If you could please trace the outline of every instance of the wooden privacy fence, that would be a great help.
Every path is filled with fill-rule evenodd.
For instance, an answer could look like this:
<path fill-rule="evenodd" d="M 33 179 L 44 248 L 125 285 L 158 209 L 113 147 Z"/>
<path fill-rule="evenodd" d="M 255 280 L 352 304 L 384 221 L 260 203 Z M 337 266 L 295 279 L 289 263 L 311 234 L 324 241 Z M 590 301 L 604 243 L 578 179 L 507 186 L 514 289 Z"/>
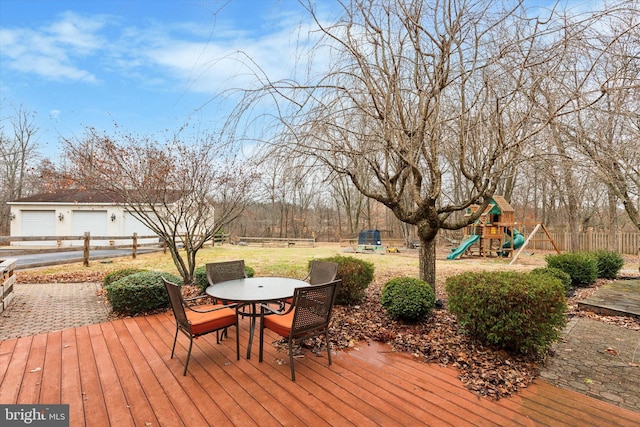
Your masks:
<path fill-rule="evenodd" d="M 629 254 L 633 255 L 638 254 L 640 242 L 640 233 L 617 233 L 615 236 L 609 233 L 593 232 L 585 232 L 579 234 L 579 246 L 578 250 L 585 251 L 594 251 L 602 249 L 611 250 L 623 254 Z M 566 232 L 557 232 L 549 231 L 549 233 L 556 244 L 561 251 L 568 251 L 571 247 L 570 243 L 571 239 L 570 233 Z M 527 250 L 554 250 L 552 245 L 547 239 L 543 239 L 541 234 L 539 239 L 533 239 L 527 246 Z"/>

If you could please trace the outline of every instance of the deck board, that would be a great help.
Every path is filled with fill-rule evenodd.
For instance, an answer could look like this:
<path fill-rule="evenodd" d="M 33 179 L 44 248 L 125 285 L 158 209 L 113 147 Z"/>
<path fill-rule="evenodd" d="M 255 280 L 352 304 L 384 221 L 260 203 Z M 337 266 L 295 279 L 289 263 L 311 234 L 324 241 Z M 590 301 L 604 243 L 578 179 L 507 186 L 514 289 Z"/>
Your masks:
<path fill-rule="evenodd" d="M 60 387 L 62 372 L 62 334 L 60 330 L 46 335 L 47 339 L 45 359 L 44 361 L 43 370 L 48 375 L 42 375 L 42 380 L 41 391 L 39 401 L 49 404 L 57 404 L 61 403 L 61 391 Z"/>
<path fill-rule="evenodd" d="M 58 386 L 61 394 L 61 403 L 69 404 L 69 414 L 70 424 L 78 426 L 83 425 L 85 420 L 83 398 L 80 374 L 78 351 L 76 337 L 76 329 L 67 329 L 61 332 L 62 343 L 61 354 L 61 369 L 60 382 Z M 55 380 L 50 383 L 43 381 L 43 385 L 46 384 L 49 386 L 55 385 Z M 48 372 L 44 372 L 44 378 L 48 377 Z M 51 403 L 42 401 L 37 403 Z"/>
<path fill-rule="evenodd" d="M 105 349 L 109 354 L 113 363 L 115 377 L 120 380 L 121 379 L 120 385 L 123 391 L 126 404 L 131 408 L 132 420 L 135 425 L 157 424 L 157 420 L 143 388 L 137 386 L 137 381 L 128 381 L 129 378 L 137 378 L 136 374 L 124 348 L 130 341 L 125 340 L 125 344 L 122 342 L 125 337 L 120 337 L 115 330 L 112 323 L 105 323 L 100 326 L 106 342 L 113 343 Z"/>
<path fill-rule="evenodd" d="M 17 399 L 19 403 L 27 403 L 35 401 L 39 401 L 40 389 L 40 384 L 42 380 L 42 375 L 46 349 L 47 335 L 37 335 L 34 336 L 29 349 L 29 356 L 26 364 L 19 394 Z"/>
<path fill-rule="evenodd" d="M 66 403 L 70 405 L 71 426 L 118 426 L 127 425 L 192 426 L 309 425 L 318 426 L 485 425 L 489 426 L 542 425 L 599 425 L 622 426 L 640 425 L 640 413 L 626 410 L 574 392 L 556 387 L 540 380 L 516 395 L 496 401 L 476 396 L 463 386 L 455 369 L 416 361 L 410 355 L 394 352 L 380 344 L 362 345 L 355 351 L 332 353 L 333 364 L 329 367 L 325 351 L 316 356 L 307 350 L 305 357 L 296 360 L 296 382 L 291 381 L 287 355 L 270 344 L 278 337 L 266 330 L 264 363 L 258 363 L 258 345 L 255 341 L 251 360 L 246 360 L 248 321 L 241 321 L 241 360 L 236 360 L 234 329 L 219 345 L 213 333 L 195 341 L 187 376 L 182 375 L 189 340 L 180 334 L 174 359 L 169 358 L 175 329 L 171 313 L 117 320 L 110 322 L 0 342 L 0 403 Z"/>
<path fill-rule="evenodd" d="M 109 425 L 108 421 L 109 419 L 106 404 L 111 402 L 104 401 L 106 397 L 100 381 L 97 365 L 97 361 L 98 355 L 95 354 L 95 350 L 92 346 L 88 326 L 76 328 L 76 340 L 78 360 L 78 364 L 80 372 L 80 382 L 85 421 L 88 426 L 96 426 Z M 113 411 L 121 410 L 121 408 L 109 408 Z"/>
<path fill-rule="evenodd" d="M 0 388 L 0 402 L 7 402 L 18 403 L 18 398 L 25 374 L 25 370 L 30 354 L 30 346 L 34 337 L 26 337 L 17 343 L 13 349 L 9 362 L 7 365 L 7 370 Z"/>

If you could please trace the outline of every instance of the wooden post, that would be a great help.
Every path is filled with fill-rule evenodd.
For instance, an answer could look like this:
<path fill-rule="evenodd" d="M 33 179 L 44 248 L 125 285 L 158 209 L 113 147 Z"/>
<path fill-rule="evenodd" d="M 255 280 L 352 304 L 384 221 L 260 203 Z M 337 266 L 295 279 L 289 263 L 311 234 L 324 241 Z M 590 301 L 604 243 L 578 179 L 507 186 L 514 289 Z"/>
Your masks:
<path fill-rule="evenodd" d="M 553 247 L 558 254 L 562 253 L 561 252 L 560 250 L 553 239 L 551 235 L 548 231 L 546 227 L 541 223 L 540 225 L 547 236 Z"/>
<path fill-rule="evenodd" d="M 137 253 L 137 233 L 134 232 L 133 235 L 133 239 L 132 258 L 135 259 L 136 259 Z"/>
<path fill-rule="evenodd" d="M 90 236 L 90 232 L 85 232 L 84 235 L 84 239 L 83 260 L 83 266 L 88 267 L 89 265 L 89 254 Z"/>

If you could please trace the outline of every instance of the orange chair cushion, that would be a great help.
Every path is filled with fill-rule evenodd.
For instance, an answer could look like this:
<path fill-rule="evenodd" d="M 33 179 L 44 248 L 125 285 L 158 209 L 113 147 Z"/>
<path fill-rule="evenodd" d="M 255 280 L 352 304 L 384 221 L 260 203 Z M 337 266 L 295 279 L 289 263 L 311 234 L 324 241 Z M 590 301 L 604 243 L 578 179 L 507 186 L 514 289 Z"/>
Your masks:
<path fill-rule="evenodd" d="M 216 330 L 235 325 L 236 321 L 236 314 L 234 310 L 230 308 L 225 308 L 216 311 L 201 313 L 186 309 L 187 318 L 191 326 L 191 330 L 194 335 L 201 335 Z M 193 307 L 191 308 L 198 310 L 207 310 L 216 307 L 215 305 L 203 305 Z"/>
<path fill-rule="evenodd" d="M 295 309 L 287 314 L 283 315 L 268 315 L 264 317 L 264 327 L 269 329 L 284 337 L 288 337 L 290 334 Z"/>

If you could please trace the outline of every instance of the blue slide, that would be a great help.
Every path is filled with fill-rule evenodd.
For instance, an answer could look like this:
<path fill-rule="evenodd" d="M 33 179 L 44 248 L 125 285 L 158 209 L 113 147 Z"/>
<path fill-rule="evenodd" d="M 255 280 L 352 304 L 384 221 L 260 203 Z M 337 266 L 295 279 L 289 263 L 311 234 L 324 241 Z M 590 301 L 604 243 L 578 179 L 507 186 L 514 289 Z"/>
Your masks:
<path fill-rule="evenodd" d="M 447 260 L 454 260 L 466 251 L 470 247 L 476 242 L 480 239 L 480 235 L 470 235 L 465 238 L 458 247 L 451 250 L 451 254 L 450 252 L 447 256 Z"/>

